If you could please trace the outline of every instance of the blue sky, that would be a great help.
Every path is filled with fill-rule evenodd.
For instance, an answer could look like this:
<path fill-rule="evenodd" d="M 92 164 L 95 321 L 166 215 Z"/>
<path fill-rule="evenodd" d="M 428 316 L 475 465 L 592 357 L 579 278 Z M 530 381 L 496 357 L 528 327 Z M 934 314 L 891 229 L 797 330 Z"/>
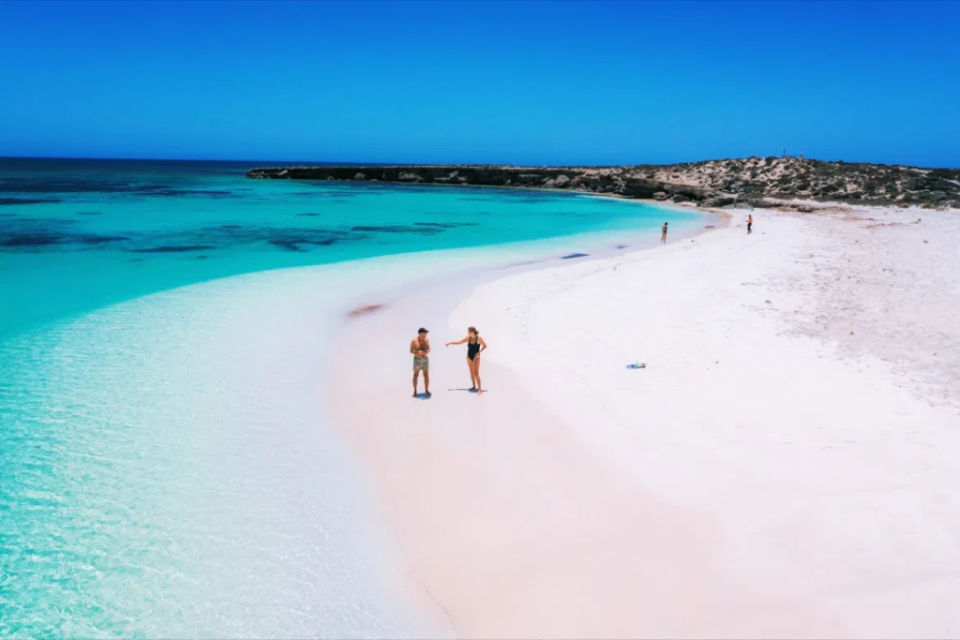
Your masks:
<path fill-rule="evenodd" d="M 0 2 L 0 155 L 427 162 L 581 163 L 606 164 L 682 161 L 786 152 L 827 159 L 960 167 L 960 2 L 547 2 L 401 2 L 85 2 Z"/>

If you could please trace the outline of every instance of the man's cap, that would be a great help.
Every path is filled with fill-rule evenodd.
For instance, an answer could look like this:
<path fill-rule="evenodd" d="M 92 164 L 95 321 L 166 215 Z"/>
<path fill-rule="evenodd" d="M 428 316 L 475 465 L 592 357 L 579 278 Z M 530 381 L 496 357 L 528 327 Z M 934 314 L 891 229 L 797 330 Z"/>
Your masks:
<path fill-rule="evenodd" d="M 418 329 L 418 334 L 423 334 L 428 333 L 428 329 L 422 327 Z"/>

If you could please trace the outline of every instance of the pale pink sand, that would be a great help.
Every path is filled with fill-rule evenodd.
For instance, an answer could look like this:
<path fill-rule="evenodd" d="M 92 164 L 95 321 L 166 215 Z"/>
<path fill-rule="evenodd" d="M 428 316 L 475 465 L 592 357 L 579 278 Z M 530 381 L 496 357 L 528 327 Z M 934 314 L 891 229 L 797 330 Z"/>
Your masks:
<path fill-rule="evenodd" d="M 960 321 L 959 213 L 892 209 L 859 209 L 804 215 L 755 210 L 755 235 L 746 237 L 741 211 L 730 227 L 650 250 L 603 259 L 555 263 L 490 281 L 468 273 L 351 322 L 339 341 L 335 381 L 329 391 L 338 420 L 364 459 L 405 558 L 407 584 L 457 635 L 469 637 L 960 637 Z M 433 329 L 433 400 L 410 400 L 408 344 L 420 324 Z M 488 394 L 481 398 L 448 388 L 468 386 L 463 347 L 444 350 L 442 342 L 462 338 L 467 324 L 477 325 L 491 346 L 482 366 Z M 644 371 L 625 370 L 636 359 L 649 363 Z"/>
<path fill-rule="evenodd" d="M 434 286 L 374 313 L 354 319 L 337 340 L 334 381 L 327 393 L 334 415 L 366 463 L 387 520 L 397 535 L 409 591 L 454 635 L 473 638 L 696 637 L 837 637 L 844 631 L 810 593 L 799 593 L 776 580 L 757 582 L 739 578 L 726 568 L 725 540 L 729 534 L 708 510 L 674 507 L 586 444 L 579 431 L 563 418 L 566 407 L 546 390 L 538 395 L 528 390 L 553 380 L 521 379 L 508 368 L 486 361 L 482 370 L 488 393 L 481 398 L 452 388 L 468 388 L 464 346 L 444 349 L 443 342 L 461 338 L 465 328 L 447 329 L 451 309 L 479 283 L 478 278 L 466 275 L 452 284 Z M 420 324 L 432 329 L 432 400 L 411 400 L 409 342 Z M 506 336 L 483 330 L 493 352 L 502 351 L 504 362 L 511 362 Z M 579 336 L 575 330 L 552 341 L 557 354 L 573 353 Z M 601 427 L 609 416 L 600 410 L 578 418 L 580 430 Z M 698 476 L 704 470 L 688 465 L 684 472 Z M 570 322 L 579 320 L 581 311 L 570 310 Z"/>
<path fill-rule="evenodd" d="M 710 554 L 695 558 L 700 570 L 728 585 L 748 584 L 768 595 L 789 592 L 797 597 L 786 611 L 802 611 L 800 603 L 817 603 L 857 637 L 960 637 L 960 341 L 960 251 L 960 211 L 860 209 L 797 215 L 755 210 L 755 234 L 746 236 L 742 211 L 732 227 L 642 253 L 527 272 L 482 285 L 451 315 L 450 328 L 476 324 L 493 346 L 486 364 L 507 367 L 540 405 L 550 407 L 603 462 L 594 463 L 623 482 L 709 521 Z M 732 609 L 709 590 L 701 603 L 656 609 L 673 626 L 656 628 L 665 635 L 788 635 L 803 637 L 809 632 L 786 617 L 757 621 L 745 608 Z M 729 615 L 691 629 L 686 618 L 713 605 Z M 643 541 L 624 543 L 620 552 L 646 553 Z M 625 363 L 646 360 L 648 369 L 627 372 Z M 690 525 L 677 516 L 677 532 Z M 678 550 L 690 543 L 676 536 Z M 526 428 L 514 420 L 508 429 Z"/>

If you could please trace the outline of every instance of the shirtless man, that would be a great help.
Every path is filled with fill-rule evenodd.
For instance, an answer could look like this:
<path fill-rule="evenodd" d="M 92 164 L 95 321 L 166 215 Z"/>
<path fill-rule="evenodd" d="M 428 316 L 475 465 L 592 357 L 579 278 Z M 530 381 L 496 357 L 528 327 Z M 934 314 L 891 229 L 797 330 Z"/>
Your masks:
<path fill-rule="evenodd" d="M 427 336 L 428 330 L 424 328 L 419 328 L 417 338 L 413 339 L 410 344 L 410 353 L 414 355 L 413 362 L 413 397 L 417 398 L 417 391 L 419 372 L 423 370 L 424 380 L 425 396 L 429 398 L 431 394 L 429 390 L 429 360 L 430 344 Z"/>

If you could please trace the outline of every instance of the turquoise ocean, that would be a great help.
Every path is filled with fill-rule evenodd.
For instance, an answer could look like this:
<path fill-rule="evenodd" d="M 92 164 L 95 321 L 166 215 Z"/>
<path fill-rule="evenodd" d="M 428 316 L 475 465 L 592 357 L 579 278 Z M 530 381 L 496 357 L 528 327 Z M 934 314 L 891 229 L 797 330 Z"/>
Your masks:
<path fill-rule="evenodd" d="M 311 273 L 318 307 L 336 308 L 357 291 L 401 285 L 432 268 L 417 256 L 454 255 L 444 249 L 537 247 L 544 255 L 577 245 L 570 238 L 601 238 L 608 243 L 655 235 L 665 219 L 679 232 L 703 224 L 699 214 L 579 194 L 464 187 L 247 180 L 244 172 L 258 163 L 0 159 L 0 637 L 389 637 L 422 635 L 426 631 L 378 583 L 379 550 L 389 545 L 375 533 L 363 486 L 334 430 L 297 387 L 323 351 L 320 337 L 288 352 L 256 333 L 325 330 L 270 311 L 304 294 L 297 273 Z"/>

